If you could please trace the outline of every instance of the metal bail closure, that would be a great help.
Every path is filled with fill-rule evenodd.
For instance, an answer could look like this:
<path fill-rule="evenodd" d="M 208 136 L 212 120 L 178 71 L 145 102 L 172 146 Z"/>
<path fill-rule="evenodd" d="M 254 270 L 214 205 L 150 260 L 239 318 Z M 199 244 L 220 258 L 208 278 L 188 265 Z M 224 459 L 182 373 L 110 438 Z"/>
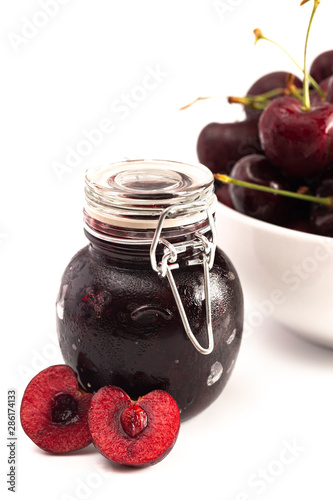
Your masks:
<path fill-rule="evenodd" d="M 216 245 L 216 236 L 215 221 L 210 207 L 207 203 L 197 202 L 192 202 L 187 204 L 183 204 L 173 205 L 164 210 L 161 215 L 153 238 L 150 250 L 150 256 L 152 268 L 162 277 L 167 277 L 181 317 L 184 328 L 188 337 L 194 346 L 201 354 L 206 355 L 210 354 L 213 350 L 214 346 L 214 341 L 211 316 L 211 304 L 209 270 L 213 267 Z M 204 290 L 205 298 L 208 347 L 204 348 L 197 340 L 192 331 L 180 296 L 171 270 L 179 268 L 177 261 L 178 254 L 187 251 L 185 250 L 190 247 L 202 250 L 202 257 L 186 261 L 186 265 L 203 265 L 204 277 Z M 173 217 L 181 215 L 185 215 L 199 211 L 206 211 L 210 226 L 210 230 L 212 235 L 212 241 L 208 240 L 205 236 L 197 232 L 193 240 L 180 243 L 172 244 L 160 236 L 162 231 L 164 220 L 168 217 Z M 156 250 L 159 243 L 165 244 L 164 254 L 160 263 L 157 265 L 156 254 Z"/>

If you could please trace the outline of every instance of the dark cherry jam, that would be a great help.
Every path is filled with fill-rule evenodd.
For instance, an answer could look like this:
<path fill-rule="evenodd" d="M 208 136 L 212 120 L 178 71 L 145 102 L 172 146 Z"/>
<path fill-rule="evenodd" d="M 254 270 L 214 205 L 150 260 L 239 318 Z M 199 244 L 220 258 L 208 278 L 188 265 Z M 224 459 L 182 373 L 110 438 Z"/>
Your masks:
<path fill-rule="evenodd" d="M 60 345 L 64 361 L 78 373 L 80 383 L 85 390 L 92 392 L 105 385 L 118 385 L 134 400 L 155 389 L 165 389 L 175 398 L 183 419 L 193 416 L 211 404 L 221 392 L 229 379 L 239 350 L 243 324 L 243 295 L 237 273 L 227 256 L 219 249 L 212 249 L 213 230 L 206 214 L 214 208 L 213 179 L 206 167 L 166 162 L 130 161 L 87 172 L 86 185 L 85 233 L 90 243 L 78 252 L 69 263 L 63 275 L 57 300 L 57 326 Z M 195 338 L 205 352 L 198 350 L 187 334 L 170 282 L 165 273 L 153 269 L 151 252 L 153 239 L 162 214 L 172 204 L 176 210 L 162 229 L 155 255 L 157 264 L 165 260 L 171 271 L 187 319 Z M 209 273 L 209 289 L 210 317 L 213 335 L 213 343 L 208 354 L 206 289 L 207 284 L 202 263 L 208 250 L 214 251 Z M 182 175 L 180 185 L 175 186 L 180 171 Z M 176 263 L 171 260 L 177 248 Z"/>

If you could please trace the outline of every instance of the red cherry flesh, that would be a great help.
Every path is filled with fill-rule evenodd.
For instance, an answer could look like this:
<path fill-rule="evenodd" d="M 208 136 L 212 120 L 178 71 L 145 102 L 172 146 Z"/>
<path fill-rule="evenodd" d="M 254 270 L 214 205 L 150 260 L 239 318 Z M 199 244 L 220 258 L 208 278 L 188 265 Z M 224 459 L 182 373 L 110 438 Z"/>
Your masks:
<path fill-rule="evenodd" d="M 39 373 L 30 381 L 23 395 L 20 412 L 21 423 L 25 432 L 35 444 L 45 451 L 56 453 L 64 453 L 81 449 L 89 445 L 92 442 L 88 426 L 88 415 L 92 394 L 85 393 L 79 387 L 76 373 L 67 365 L 56 365 L 45 369 Z"/>
<path fill-rule="evenodd" d="M 89 427 L 94 445 L 98 451 L 113 463 L 136 467 L 141 467 L 155 464 L 162 460 L 171 450 L 176 442 L 180 425 L 180 414 L 177 404 L 170 394 L 162 390 L 155 390 L 145 395 L 134 402 L 130 398 L 123 390 L 115 386 L 103 386 L 93 397 L 89 414 Z"/>

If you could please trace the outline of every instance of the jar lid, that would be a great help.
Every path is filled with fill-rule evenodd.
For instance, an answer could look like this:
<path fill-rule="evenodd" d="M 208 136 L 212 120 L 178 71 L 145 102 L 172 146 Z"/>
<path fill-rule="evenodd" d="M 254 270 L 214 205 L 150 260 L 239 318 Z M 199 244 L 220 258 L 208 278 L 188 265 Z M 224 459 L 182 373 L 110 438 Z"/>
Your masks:
<path fill-rule="evenodd" d="M 85 177 L 85 211 L 91 217 L 103 223 L 114 226 L 140 229 L 153 229 L 157 227 L 158 220 L 165 209 L 174 205 L 186 205 L 187 209 L 183 212 L 178 210 L 177 215 L 166 219 L 164 227 L 173 227 L 195 223 L 207 218 L 206 210 L 197 208 L 199 202 L 214 210 L 216 199 L 214 192 L 214 178 L 212 172 L 206 167 L 200 164 L 187 164 L 178 162 L 159 160 L 147 160 L 129 160 L 100 166 L 88 169 Z M 193 203 L 193 210 L 187 208 Z"/>

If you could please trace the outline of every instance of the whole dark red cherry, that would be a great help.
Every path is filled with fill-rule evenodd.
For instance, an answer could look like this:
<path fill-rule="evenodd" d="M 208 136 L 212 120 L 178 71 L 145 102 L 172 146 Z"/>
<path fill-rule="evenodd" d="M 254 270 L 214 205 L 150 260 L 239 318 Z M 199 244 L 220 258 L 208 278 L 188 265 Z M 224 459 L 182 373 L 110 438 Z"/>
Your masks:
<path fill-rule="evenodd" d="M 262 94 L 278 88 L 287 88 L 289 80 L 290 79 L 294 80 L 292 82 L 296 88 L 302 88 L 302 83 L 300 79 L 294 75 L 284 71 L 276 71 L 264 75 L 254 82 L 247 92 L 246 96 L 247 95 L 253 96 Z M 258 119 L 262 111 L 254 109 L 248 106 L 244 106 L 245 111 L 247 119 Z"/>
<path fill-rule="evenodd" d="M 324 52 L 323 52 L 316 57 L 311 64 L 309 72 L 316 82 L 319 83 L 323 80 L 329 76 L 333 74 L 333 50 L 329 50 Z"/>
<path fill-rule="evenodd" d="M 281 195 L 264 192 L 240 186 L 229 184 L 229 192 L 234 208 L 240 212 L 255 218 L 272 223 L 281 224 L 286 220 L 291 208 L 292 204 L 291 200 Z M 290 186 L 288 182 L 283 176 L 269 161 L 264 155 L 255 154 L 242 157 L 234 166 L 229 177 L 243 181 L 249 182 L 278 189 L 289 190 Z"/>
<path fill-rule="evenodd" d="M 261 148 L 259 140 L 257 120 L 245 121 L 226 123 L 211 123 L 205 126 L 199 135 L 197 143 L 197 154 L 200 162 L 206 166 L 214 173 L 223 172 L 229 174 L 233 166 L 238 159 L 248 154 L 257 153 L 261 153 Z"/>
<path fill-rule="evenodd" d="M 329 237 L 333 237 L 333 207 L 328 207 L 318 203 L 312 203 L 311 205 L 310 226 L 313 233 Z M 325 197 L 329 196 L 333 196 L 333 166 L 324 174 L 316 190 L 316 196 Z"/>
<path fill-rule="evenodd" d="M 324 102 L 303 112 L 301 101 L 293 97 L 285 96 L 273 100 L 262 113 L 258 126 L 261 145 L 266 156 L 280 171 L 290 178 L 298 179 L 314 176 L 325 170 L 333 162 L 333 104 Z"/>

